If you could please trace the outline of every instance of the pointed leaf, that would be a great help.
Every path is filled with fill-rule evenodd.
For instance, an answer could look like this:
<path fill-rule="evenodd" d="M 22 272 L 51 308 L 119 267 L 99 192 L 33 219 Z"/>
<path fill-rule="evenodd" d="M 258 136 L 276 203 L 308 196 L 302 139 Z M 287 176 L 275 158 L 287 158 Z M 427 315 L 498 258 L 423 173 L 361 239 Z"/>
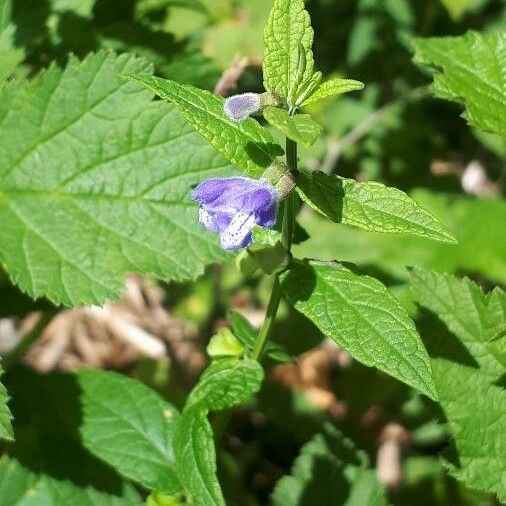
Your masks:
<path fill-rule="evenodd" d="M 370 231 L 392 233 L 404 233 L 433 239 L 441 242 L 456 243 L 455 238 L 433 215 L 419 205 L 405 193 L 395 188 L 387 187 L 379 183 L 373 182 L 360 183 L 354 180 L 328 175 L 319 171 L 309 173 L 300 171 L 297 188 L 302 199 L 311 207 L 333 221 Z"/>
<path fill-rule="evenodd" d="M 181 488 L 177 476 L 173 444 L 174 435 L 179 417 L 177 410 L 158 396 L 155 392 L 136 381 L 112 372 L 82 370 L 77 374 L 82 391 L 83 419 L 81 429 L 83 443 L 89 451 L 112 466 L 121 474 L 137 482 L 150 490 L 156 490 L 170 494 L 179 492 Z"/>
<path fill-rule="evenodd" d="M 325 99 L 353 91 L 358 91 L 364 89 L 364 84 L 359 81 L 348 79 L 335 78 L 323 83 L 317 88 L 315 92 L 311 94 L 309 98 L 302 103 L 303 108 L 305 106 L 311 105 Z"/>
<path fill-rule="evenodd" d="M 181 113 L 199 134 L 209 141 L 223 156 L 249 175 L 258 177 L 271 164 L 275 157 L 283 153 L 281 147 L 275 143 L 270 133 L 251 117 L 241 122 L 236 122 L 227 118 L 224 112 L 224 99 L 205 90 L 148 75 L 130 75 L 129 79 L 142 83 L 162 98 L 175 104 Z"/>
<path fill-rule="evenodd" d="M 125 274 L 136 271 L 169 280 L 193 278 L 203 272 L 205 265 L 225 257 L 214 235 L 203 233 L 196 227 L 197 209 L 190 199 L 191 187 L 203 179 L 232 173 L 232 168 L 198 136 L 172 106 L 151 101 L 143 86 L 121 79 L 120 74 L 150 70 L 146 62 L 128 54 L 117 56 L 108 52 L 89 55 L 82 63 L 73 58 L 64 70 L 52 67 L 31 82 L 6 85 L 0 93 L 0 258 L 14 281 L 33 297 L 45 296 L 55 302 L 68 305 L 97 304 L 120 295 Z"/>
<path fill-rule="evenodd" d="M 265 89 L 275 93 L 286 100 L 295 92 L 295 99 L 302 84 L 309 82 L 313 75 L 314 63 L 313 53 L 311 49 L 314 35 L 309 15 L 305 9 L 303 0 L 275 0 L 264 31 L 264 40 L 265 50 L 263 66 L 264 84 Z M 290 100 L 289 105 L 294 105 L 294 101 Z"/>
<path fill-rule="evenodd" d="M 315 122 L 309 114 L 304 114 L 290 115 L 283 109 L 272 107 L 266 107 L 263 112 L 265 119 L 273 126 L 278 129 L 287 137 L 294 141 L 302 144 L 307 147 L 311 146 L 317 140 L 323 129 L 319 124 Z"/>
<path fill-rule="evenodd" d="M 357 274 L 339 264 L 296 261 L 282 277 L 282 288 L 289 301 L 295 308 L 306 316 L 324 333 L 345 349 L 357 360 L 368 366 L 374 366 L 392 376 L 418 389 L 435 400 L 436 394 L 429 358 L 413 323 L 409 316 L 396 298 L 382 283 L 371 277 Z"/>
<path fill-rule="evenodd" d="M 468 32 L 465 36 L 422 39 L 416 39 L 413 43 L 415 51 L 415 61 L 434 70 L 434 92 L 437 97 L 464 103 L 466 109 L 464 116 L 470 124 L 482 130 L 506 136 L 506 56 L 506 32 L 498 30 L 483 34 Z"/>

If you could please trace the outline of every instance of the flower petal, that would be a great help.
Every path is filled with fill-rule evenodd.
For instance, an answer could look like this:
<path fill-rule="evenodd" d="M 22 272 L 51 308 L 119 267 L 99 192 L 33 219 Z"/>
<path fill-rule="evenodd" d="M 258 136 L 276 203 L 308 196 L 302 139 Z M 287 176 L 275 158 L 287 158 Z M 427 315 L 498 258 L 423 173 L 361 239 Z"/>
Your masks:
<path fill-rule="evenodd" d="M 235 214 L 226 230 L 220 233 L 220 238 L 222 247 L 227 250 L 234 250 L 243 248 L 249 245 L 252 242 L 251 231 L 255 225 L 255 216 L 252 214 L 248 214 L 239 212 Z"/>
<path fill-rule="evenodd" d="M 235 95 L 226 99 L 224 103 L 224 111 L 228 118 L 234 121 L 242 121 L 248 117 L 261 109 L 261 102 L 260 95 L 255 93 L 245 93 L 243 94 Z"/>
<path fill-rule="evenodd" d="M 205 209 L 201 207 L 199 210 L 199 222 L 203 225 L 210 231 L 215 232 L 219 230 L 219 227 L 216 219 L 216 215 L 210 213 Z"/>

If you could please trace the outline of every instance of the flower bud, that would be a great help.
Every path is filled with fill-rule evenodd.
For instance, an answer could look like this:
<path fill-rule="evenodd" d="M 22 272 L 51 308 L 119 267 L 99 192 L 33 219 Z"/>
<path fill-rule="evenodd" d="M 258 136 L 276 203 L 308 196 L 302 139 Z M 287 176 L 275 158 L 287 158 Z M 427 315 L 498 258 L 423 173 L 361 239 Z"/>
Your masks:
<path fill-rule="evenodd" d="M 217 357 L 234 356 L 238 357 L 244 354 L 244 348 L 229 328 L 222 328 L 218 330 L 217 334 L 212 337 L 207 347 L 207 352 L 211 358 Z"/>
<path fill-rule="evenodd" d="M 243 93 L 245 94 L 235 95 L 225 99 L 224 108 L 225 113 L 229 119 L 239 122 L 244 120 L 261 109 L 262 105 L 261 102 L 260 95 L 255 93 Z"/>

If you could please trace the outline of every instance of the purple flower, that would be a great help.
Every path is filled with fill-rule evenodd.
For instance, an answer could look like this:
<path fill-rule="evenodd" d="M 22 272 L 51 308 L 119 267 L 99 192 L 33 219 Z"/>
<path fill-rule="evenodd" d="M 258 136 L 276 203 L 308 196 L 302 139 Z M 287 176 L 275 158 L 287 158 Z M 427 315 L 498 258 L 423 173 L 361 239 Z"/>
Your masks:
<path fill-rule="evenodd" d="M 246 93 L 232 96 L 226 99 L 224 103 L 224 109 L 225 113 L 229 119 L 239 122 L 244 120 L 261 109 L 262 105 L 260 95 L 255 93 Z"/>
<path fill-rule="evenodd" d="M 227 178 L 209 179 L 199 184 L 192 193 L 192 199 L 199 203 L 199 221 L 210 231 L 219 232 L 222 247 L 227 250 L 234 250 L 246 247 L 252 242 L 251 232 L 256 224 L 270 229 L 276 224 L 277 209 L 280 196 L 276 190 L 265 180 L 258 180 L 245 177 L 233 177 Z"/>

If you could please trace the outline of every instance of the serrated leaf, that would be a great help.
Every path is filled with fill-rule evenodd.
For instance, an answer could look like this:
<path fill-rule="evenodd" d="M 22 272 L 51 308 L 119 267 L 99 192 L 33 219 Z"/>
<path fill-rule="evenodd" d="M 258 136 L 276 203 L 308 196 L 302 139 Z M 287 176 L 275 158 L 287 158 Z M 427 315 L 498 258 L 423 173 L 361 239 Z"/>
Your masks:
<path fill-rule="evenodd" d="M 463 116 L 474 126 L 482 130 L 506 136 L 506 70 L 506 31 L 493 31 L 482 34 L 470 32 L 460 37 L 452 37 L 417 39 L 413 42 L 415 53 L 415 61 L 434 70 L 434 92 L 437 97 L 464 103 L 466 110 Z"/>
<path fill-rule="evenodd" d="M 264 41 L 265 49 L 263 65 L 264 86 L 266 90 L 276 93 L 282 98 L 287 99 L 292 95 L 296 95 L 302 85 L 310 81 L 313 75 L 314 63 L 313 53 L 311 49 L 314 35 L 309 15 L 305 9 L 303 0 L 275 0 L 264 31 Z M 295 103 L 289 103 L 290 107 Z"/>
<path fill-rule="evenodd" d="M 372 469 L 367 469 L 367 459 L 364 453 L 357 450 L 352 442 L 330 425 L 327 425 L 322 433 L 315 436 L 303 446 L 292 468 L 291 475 L 283 477 L 277 484 L 272 495 L 273 506 L 296 506 L 310 503 L 313 506 L 341 505 L 352 506 L 383 506 L 387 504 L 383 490 Z"/>
<path fill-rule="evenodd" d="M 196 135 L 173 107 L 152 101 L 142 86 L 122 79 L 120 74 L 150 70 L 146 62 L 128 54 L 117 56 L 107 51 L 88 56 L 82 63 L 73 59 L 63 71 L 53 66 L 30 83 L 5 86 L 0 92 L 0 220 L 0 257 L 14 281 L 33 297 L 45 296 L 55 302 L 70 305 L 103 303 L 105 299 L 119 297 L 125 273 L 136 271 L 169 280 L 193 278 L 203 272 L 205 264 L 224 258 L 215 236 L 196 230 L 197 211 L 189 196 L 193 185 L 205 178 L 232 173 L 232 168 Z"/>
<path fill-rule="evenodd" d="M 374 232 L 401 233 L 415 235 L 453 244 L 457 242 L 451 233 L 429 212 L 419 205 L 410 197 L 400 190 L 374 182 L 360 183 L 354 180 L 326 174 L 319 171 L 309 173 L 301 171 L 299 175 L 297 189 L 302 199 L 311 207 L 332 221 Z"/>
<path fill-rule="evenodd" d="M 290 303 L 313 322 L 320 330 L 349 352 L 356 359 L 366 365 L 375 367 L 419 390 L 432 399 L 437 398 L 429 358 L 413 323 L 409 316 L 394 295 L 381 283 L 372 277 L 356 274 L 343 266 L 335 263 L 301 262 L 296 260 L 287 272 L 282 275 L 282 288 Z"/>
<path fill-rule="evenodd" d="M 149 489 L 173 494 L 181 490 L 177 476 L 176 463 L 173 447 L 173 440 L 179 418 L 179 412 L 150 389 L 136 381 L 112 372 L 82 370 L 76 374 L 82 391 L 81 401 L 83 412 L 83 418 L 80 430 L 84 444 L 89 451 L 112 466 L 120 473 Z"/>
<path fill-rule="evenodd" d="M 506 500 L 506 483 L 503 476 L 506 465 L 506 392 L 497 382 L 503 381 L 504 365 L 498 358 L 497 352 L 504 352 L 504 342 L 499 350 L 489 350 L 488 338 L 506 325 L 506 294 L 498 288 L 486 296 L 477 285 L 467 279 L 459 280 L 451 276 L 421 269 L 415 269 L 412 274 L 412 287 L 417 302 L 437 315 L 456 337 L 446 333 L 444 328 L 430 321 L 420 324 L 430 353 L 439 400 L 447 418 L 458 456 L 452 468 L 452 473 L 471 487 L 497 493 L 501 500 Z"/>
<path fill-rule="evenodd" d="M 358 91 L 364 89 L 364 83 L 350 79 L 334 78 L 323 83 L 302 103 L 302 107 L 311 105 L 325 99 L 353 91 Z"/>
<path fill-rule="evenodd" d="M 203 373 L 197 385 L 192 391 L 186 403 L 185 410 L 194 407 L 198 407 L 203 410 L 222 410 L 232 407 L 248 400 L 252 395 L 258 391 L 263 379 L 263 369 L 257 361 L 247 358 L 243 359 L 229 358 L 214 361 Z"/>
<path fill-rule="evenodd" d="M 130 79 L 143 84 L 163 99 L 171 101 L 197 132 L 210 142 L 224 157 L 236 165 L 250 176 L 259 177 L 275 158 L 284 152 L 274 141 L 270 133 L 251 117 L 239 123 L 228 119 L 224 113 L 223 103 L 224 99 L 204 90 L 172 81 L 146 75 L 129 75 Z"/>
<path fill-rule="evenodd" d="M 232 358 L 216 360 L 204 372 L 187 400 L 181 420 L 177 427 L 174 443 L 180 481 L 194 506 L 220 506 L 225 504 L 216 474 L 216 459 L 213 434 L 207 418 L 208 411 L 220 410 L 232 407 L 247 400 L 259 390 L 263 379 L 263 370 L 259 363 L 250 359 L 239 359 Z"/>
<path fill-rule="evenodd" d="M 0 382 L 0 439 L 10 441 L 14 441 L 14 435 L 12 425 L 12 415 L 9 408 L 7 404 L 9 397 L 6 389 L 4 385 Z M 0 362 L 0 379 L 4 373 L 2 367 Z"/>
<path fill-rule="evenodd" d="M 266 120 L 273 126 L 281 131 L 285 136 L 294 141 L 302 144 L 307 147 L 311 146 L 318 138 L 323 130 L 323 127 L 316 123 L 309 114 L 301 114 L 291 115 L 283 109 L 269 106 L 264 109 L 263 114 Z"/>
<path fill-rule="evenodd" d="M 79 487 L 69 481 L 58 480 L 48 475 L 34 473 L 14 459 L 5 455 L 0 458 L 0 496 L 2 506 L 64 506 L 68 505 L 91 506 L 143 506 L 143 502 L 135 490 L 129 486 L 124 486 L 118 495 L 107 494 L 89 487 Z"/>
<path fill-rule="evenodd" d="M 185 491 L 193 506 L 226 506 L 216 474 L 216 454 L 213 433 L 207 417 L 207 412 L 197 408 L 185 410 L 182 415 L 174 441 L 174 447 L 178 465 L 178 472 Z"/>

